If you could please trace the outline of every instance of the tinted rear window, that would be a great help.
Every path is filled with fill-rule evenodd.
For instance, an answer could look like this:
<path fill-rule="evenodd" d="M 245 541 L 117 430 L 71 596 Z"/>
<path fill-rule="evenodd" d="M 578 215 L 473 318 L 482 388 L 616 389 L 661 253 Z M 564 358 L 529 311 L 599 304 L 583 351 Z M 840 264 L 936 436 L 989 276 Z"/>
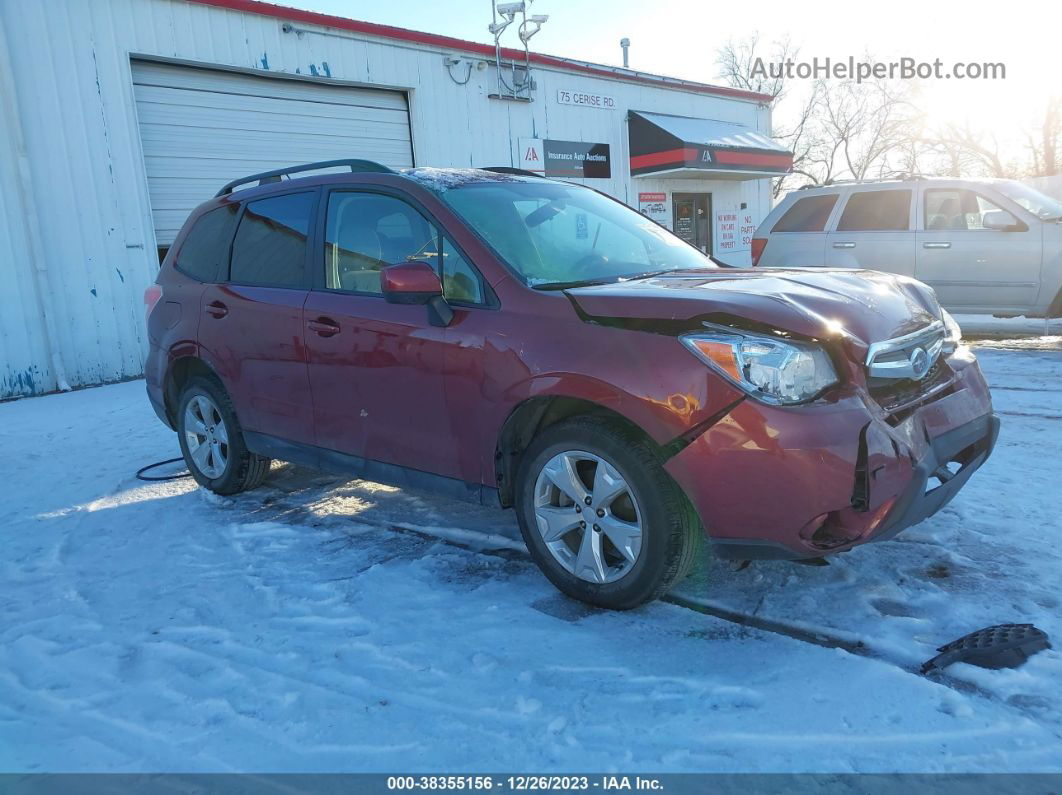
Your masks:
<path fill-rule="evenodd" d="M 248 203 L 234 239 L 231 266 L 231 281 L 244 284 L 292 287 L 303 285 L 307 241 L 316 193 L 298 193 L 267 198 Z"/>
<path fill-rule="evenodd" d="M 837 200 L 837 193 L 817 196 L 809 196 L 799 199 L 786 211 L 773 228 L 771 232 L 819 232 L 824 230 L 828 218 Z"/>
<path fill-rule="evenodd" d="M 909 213 L 912 194 L 910 190 L 879 190 L 855 192 L 849 198 L 837 227 L 837 231 L 897 231 L 909 229 Z"/>
<path fill-rule="evenodd" d="M 214 282 L 224 280 L 226 271 L 230 245 L 238 209 L 238 205 L 233 204 L 218 208 L 204 214 L 197 220 L 189 231 L 180 249 L 175 265 L 178 270 L 199 281 L 206 282 Z"/>

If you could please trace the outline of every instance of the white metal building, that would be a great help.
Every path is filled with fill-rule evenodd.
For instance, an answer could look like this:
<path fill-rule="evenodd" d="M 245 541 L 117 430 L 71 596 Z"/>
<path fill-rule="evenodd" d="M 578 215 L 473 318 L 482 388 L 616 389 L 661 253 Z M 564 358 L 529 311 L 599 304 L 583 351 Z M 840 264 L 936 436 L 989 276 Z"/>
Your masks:
<path fill-rule="evenodd" d="M 502 73 L 527 88 L 516 100 L 500 90 L 493 46 L 316 14 L 248 0 L 0 0 L 0 399 L 139 376 L 145 349 L 142 295 L 189 210 L 233 177 L 296 163 L 346 157 L 374 159 L 392 167 L 513 165 L 582 181 L 627 202 L 733 264 L 747 264 L 752 230 L 770 208 L 769 175 L 788 169 L 789 155 L 771 142 L 767 96 L 535 54 L 528 72 L 506 66 Z M 505 50 L 503 65 L 525 53 Z M 562 7 L 551 24 L 564 24 Z"/>

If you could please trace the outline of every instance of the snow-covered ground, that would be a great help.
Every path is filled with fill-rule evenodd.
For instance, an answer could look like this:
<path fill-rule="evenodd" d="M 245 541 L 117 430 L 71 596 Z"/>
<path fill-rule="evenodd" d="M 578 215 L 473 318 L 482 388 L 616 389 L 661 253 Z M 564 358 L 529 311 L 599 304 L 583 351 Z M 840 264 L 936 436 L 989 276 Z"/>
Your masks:
<path fill-rule="evenodd" d="M 1043 337 L 1052 337 L 1056 341 L 1062 341 L 1062 318 L 1027 318 L 1023 316 L 1008 318 L 997 317 L 989 315 L 956 314 L 955 317 L 967 338 L 994 337 L 1016 337 L 1038 339 L 1041 343 Z"/>
<path fill-rule="evenodd" d="M 1004 425 L 996 453 L 949 508 L 893 541 L 862 547 L 821 568 L 762 562 L 740 572 L 706 560 L 670 602 L 658 602 L 627 614 L 594 611 L 560 597 L 526 558 L 511 514 L 277 465 L 263 489 L 228 500 L 208 495 L 188 480 L 148 485 L 132 478 L 139 465 L 176 455 L 176 438 L 153 417 L 140 381 L 0 405 L 0 771 L 527 771 L 1062 771 L 1062 651 L 1043 651 L 1020 669 L 992 672 L 956 664 L 937 682 L 911 671 L 940 644 L 990 623 L 1031 620 L 1062 643 L 1062 512 L 1059 508 L 1062 440 L 1062 350 L 981 350 Z M 814 645 L 783 634 L 791 628 L 862 646 L 862 655 Z M 750 628 L 690 609 L 696 604 L 769 622 L 783 633 Z"/>

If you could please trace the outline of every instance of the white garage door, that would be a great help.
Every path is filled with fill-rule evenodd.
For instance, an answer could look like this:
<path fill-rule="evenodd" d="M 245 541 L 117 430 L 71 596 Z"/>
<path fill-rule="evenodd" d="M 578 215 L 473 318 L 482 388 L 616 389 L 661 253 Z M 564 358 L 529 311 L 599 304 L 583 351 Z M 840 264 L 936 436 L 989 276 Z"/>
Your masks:
<path fill-rule="evenodd" d="M 283 79 L 135 60 L 132 64 L 136 104 L 149 185 L 151 208 L 159 247 L 170 245 L 192 208 L 214 195 L 226 182 L 245 175 L 296 164 L 343 158 L 364 158 L 395 168 L 413 166 L 407 99 L 403 92 L 325 85 L 318 82 Z"/>

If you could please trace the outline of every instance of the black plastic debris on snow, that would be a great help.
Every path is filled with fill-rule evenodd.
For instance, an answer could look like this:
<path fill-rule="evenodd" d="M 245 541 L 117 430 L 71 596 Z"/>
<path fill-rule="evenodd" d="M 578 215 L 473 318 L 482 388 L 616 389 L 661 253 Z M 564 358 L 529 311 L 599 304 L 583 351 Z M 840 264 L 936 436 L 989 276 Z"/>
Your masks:
<path fill-rule="evenodd" d="M 933 670 L 939 670 L 955 662 L 964 662 L 984 668 L 997 669 L 1018 667 L 1034 654 L 1051 647 L 1046 633 L 1030 624 L 1001 624 L 978 630 L 940 647 L 938 655 L 923 664 L 921 670 L 923 674 Z"/>

